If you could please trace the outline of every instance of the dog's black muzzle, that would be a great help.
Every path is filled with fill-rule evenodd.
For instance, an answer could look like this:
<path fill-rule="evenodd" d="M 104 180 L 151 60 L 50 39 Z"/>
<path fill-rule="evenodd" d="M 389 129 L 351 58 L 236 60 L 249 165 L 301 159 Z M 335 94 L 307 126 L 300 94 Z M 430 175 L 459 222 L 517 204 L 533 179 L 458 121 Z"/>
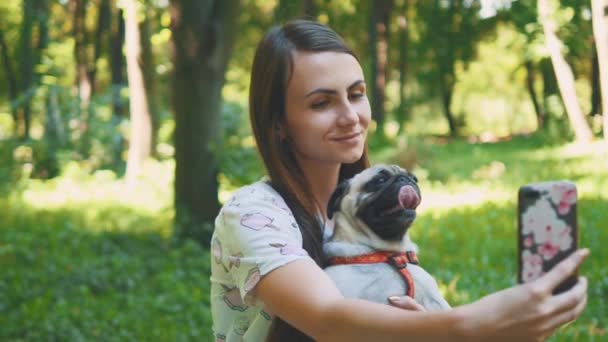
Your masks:
<path fill-rule="evenodd" d="M 416 208 L 420 202 L 421 196 L 416 177 L 412 174 L 408 172 L 401 172 L 393 174 L 383 169 L 363 187 L 362 192 L 367 195 L 360 204 L 356 214 L 378 237 L 388 241 L 397 241 L 401 240 L 416 217 Z"/>

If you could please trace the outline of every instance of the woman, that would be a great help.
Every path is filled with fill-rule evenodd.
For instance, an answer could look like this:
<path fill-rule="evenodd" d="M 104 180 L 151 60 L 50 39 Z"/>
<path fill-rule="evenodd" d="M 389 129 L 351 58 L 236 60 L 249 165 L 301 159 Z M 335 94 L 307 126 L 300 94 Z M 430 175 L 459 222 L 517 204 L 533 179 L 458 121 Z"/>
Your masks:
<path fill-rule="evenodd" d="M 322 341 L 418 340 L 474 341 L 478 340 L 533 341 L 545 339 L 559 326 L 577 318 L 585 308 L 587 283 L 584 277 L 572 290 L 557 296 L 551 296 L 551 290 L 578 267 L 587 254 L 587 250 L 579 251 L 537 281 L 498 292 L 473 303 L 445 312 L 424 312 L 407 296 L 395 301 L 397 307 L 344 298 L 323 271 L 322 243 L 327 221 L 326 206 L 332 192 L 340 180 L 350 177 L 368 166 L 365 139 L 371 116 L 362 69 L 356 57 L 337 34 L 325 26 L 310 21 L 295 21 L 270 30 L 258 46 L 253 64 L 250 93 L 250 112 L 253 131 L 269 177 L 237 191 L 218 215 L 212 243 L 212 283 L 211 298 L 214 334 L 219 341 L 262 341 L 267 338 L 273 317 L 279 317 L 314 339 Z M 280 335 L 281 324 L 272 330 Z"/>

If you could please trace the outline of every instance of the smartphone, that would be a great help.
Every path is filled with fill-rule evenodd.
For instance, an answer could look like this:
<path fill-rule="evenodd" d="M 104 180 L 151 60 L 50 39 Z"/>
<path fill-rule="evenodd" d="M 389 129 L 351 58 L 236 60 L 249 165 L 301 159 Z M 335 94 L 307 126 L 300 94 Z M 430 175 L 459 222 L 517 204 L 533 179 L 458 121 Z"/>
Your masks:
<path fill-rule="evenodd" d="M 531 281 L 541 276 L 569 255 L 578 250 L 577 197 L 577 188 L 573 182 L 564 180 L 534 183 L 521 186 L 518 195 L 518 282 L 523 283 Z M 577 284 L 578 273 L 568 278 L 554 289 L 553 294 L 564 292 Z"/>

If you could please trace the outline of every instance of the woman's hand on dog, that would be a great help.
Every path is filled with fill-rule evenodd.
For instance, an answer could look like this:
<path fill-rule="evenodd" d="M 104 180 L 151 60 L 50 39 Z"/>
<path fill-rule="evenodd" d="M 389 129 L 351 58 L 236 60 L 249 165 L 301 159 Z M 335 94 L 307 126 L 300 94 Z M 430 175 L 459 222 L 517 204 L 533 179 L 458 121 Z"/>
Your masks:
<path fill-rule="evenodd" d="M 388 298 L 389 302 L 394 306 L 402 309 L 414 311 L 425 311 L 424 307 L 418 303 L 412 298 L 408 296 L 392 296 Z"/>
<path fill-rule="evenodd" d="M 569 290 L 557 295 L 552 294 L 553 289 L 568 277 L 572 275 L 589 254 L 587 248 L 576 252 L 561 262 L 549 272 L 534 281 L 507 289 L 487 296 L 476 302 L 458 308 L 462 314 L 466 325 L 465 330 L 471 333 L 472 340 L 486 340 L 478 337 L 485 334 L 494 341 L 543 341 L 554 333 L 556 329 L 565 324 L 575 320 L 582 314 L 587 302 L 587 281 L 586 277 L 580 277 L 577 284 Z"/>

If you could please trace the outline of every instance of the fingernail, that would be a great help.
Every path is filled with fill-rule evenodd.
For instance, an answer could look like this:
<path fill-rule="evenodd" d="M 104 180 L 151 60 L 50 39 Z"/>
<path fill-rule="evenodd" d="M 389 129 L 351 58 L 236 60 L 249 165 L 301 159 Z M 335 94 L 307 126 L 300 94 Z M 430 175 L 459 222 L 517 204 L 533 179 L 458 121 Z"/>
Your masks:
<path fill-rule="evenodd" d="M 390 302 L 393 302 L 394 303 L 399 301 L 400 299 L 400 297 L 396 296 L 392 296 L 388 298 Z"/>

